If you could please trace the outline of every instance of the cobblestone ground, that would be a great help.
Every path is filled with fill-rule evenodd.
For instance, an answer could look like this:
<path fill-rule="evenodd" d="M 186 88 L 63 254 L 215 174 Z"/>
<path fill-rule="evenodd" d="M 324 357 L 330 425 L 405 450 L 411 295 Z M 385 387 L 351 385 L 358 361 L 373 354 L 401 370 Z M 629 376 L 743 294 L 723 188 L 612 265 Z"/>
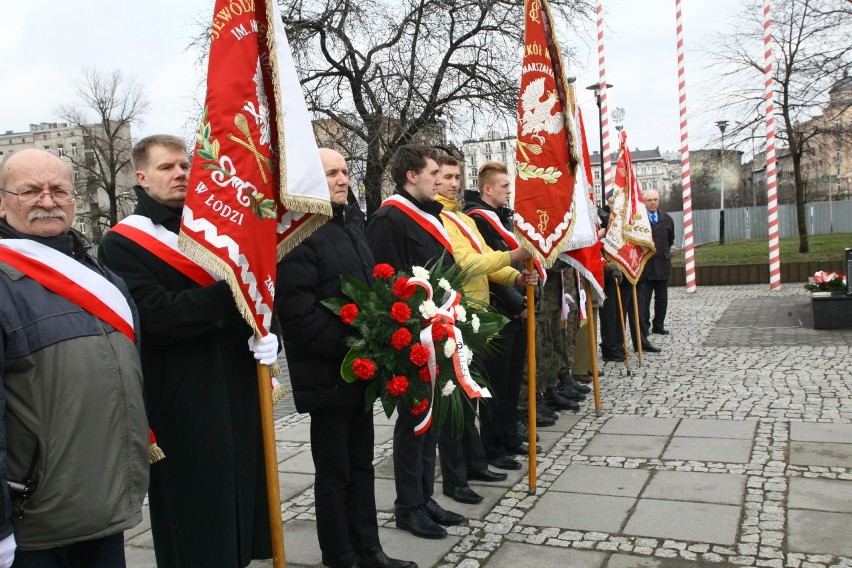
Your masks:
<path fill-rule="evenodd" d="M 596 414 L 590 400 L 579 415 L 564 414 L 554 427 L 540 430 L 544 451 L 538 458 L 536 493 L 529 494 L 526 468 L 501 487 L 474 485 L 487 499 L 471 511 L 440 496 L 439 503 L 470 516 L 467 525 L 449 528 L 449 539 L 425 542 L 395 528 L 392 511 L 393 487 L 389 470 L 391 422 L 377 415 L 377 500 L 383 545 L 394 556 L 416 559 L 420 566 L 528 566 L 627 567 L 758 566 L 804 568 L 852 565 L 852 331 L 813 331 L 806 292 L 796 283 L 773 293 L 763 286 L 701 288 L 689 295 L 681 288 L 671 289 L 667 326 L 672 335 L 650 337 L 663 352 L 645 355 L 641 367 L 633 354 L 629 373 L 623 364 L 605 363 L 602 379 L 602 412 Z M 288 409 L 276 423 L 281 464 L 288 566 L 310 566 L 319 563 L 315 532 L 306 418 Z M 129 566 L 148 566 L 150 537 L 145 529 L 127 537 Z"/>

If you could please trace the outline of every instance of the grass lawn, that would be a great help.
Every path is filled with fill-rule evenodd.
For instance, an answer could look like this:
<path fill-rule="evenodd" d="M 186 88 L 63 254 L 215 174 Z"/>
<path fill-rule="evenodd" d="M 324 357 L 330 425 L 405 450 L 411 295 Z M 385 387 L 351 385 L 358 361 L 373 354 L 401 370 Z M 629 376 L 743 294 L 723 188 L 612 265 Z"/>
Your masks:
<path fill-rule="evenodd" d="M 768 262 L 768 241 L 764 239 L 753 239 L 751 240 L 729 241 L 722 247 L 717 243 L 710 243 L 694 248 L 696 265 L 762 264 Z M 780 242 L 781 263 L 804 261 L 843 260 L 845 248 L 852 248 L 852 233 L 825 235 L 809 235 L 810 252 L 803 254 L 798 253 L 799 237 L 782 238 Z M 683 250 L 672 250 L 672 261 L 674 266 L 684 266 Z"/>

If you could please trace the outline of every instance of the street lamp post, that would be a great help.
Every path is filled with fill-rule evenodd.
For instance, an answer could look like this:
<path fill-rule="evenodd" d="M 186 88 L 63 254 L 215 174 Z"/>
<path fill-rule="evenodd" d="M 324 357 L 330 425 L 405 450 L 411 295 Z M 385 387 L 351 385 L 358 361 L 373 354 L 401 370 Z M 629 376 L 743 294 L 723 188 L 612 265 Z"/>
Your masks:
<path fill-rule="evenodd" d="M 725 196 L 724 175 L 724 153 L 725 149 L 724 140 L 724 134 L 729 121 L 724 120 L 716 121 L 716 124 L 720 130 L 721 134 L 720 176 L 720 191 L 721 195 L 720 202 L 719 227 L 719 244 L 724 246 L 725 242 L 724 200 Z"/>
<path fill-rule="evenodd" d="M 603 119 L 602 112 L 600 90 L 600 83 L 596 83 L 586 87 L 587 90 L 593 90 L 596 98 L 596 102 L 599 112 L 599 126 L 600 148 L 600 184 L 601 188 L 600 195 L 600 204 L 602 205 L 604 202 L 605 193 L 606 189 L 604 185 L 604 173 L 605 171 L 603 149 L 603 127 L 602 123 Z M 606 82 L 606 88 L 609 89 L 614 86 Z"/>

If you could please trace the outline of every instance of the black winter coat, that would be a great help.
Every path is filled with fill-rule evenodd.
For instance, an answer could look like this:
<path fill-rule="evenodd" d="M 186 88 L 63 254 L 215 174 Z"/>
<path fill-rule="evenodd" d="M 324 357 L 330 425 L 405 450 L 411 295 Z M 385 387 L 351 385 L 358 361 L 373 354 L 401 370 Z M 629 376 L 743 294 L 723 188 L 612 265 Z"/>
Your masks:
<path fill-rule="evenodd" d="M 671 256 L 671 249 L 675 239 L 674 222 L 671 216 L 659 209 L 657 209 L 658 221 L 656 225 L 652 225 L 652 238 L 654 242 L 656 251 L 654 255 L 647 261 L 645 268 L 642 274 L 642 279 L 655 280 L 668 280 L 671 274 L 672 269 Z"/>
<path fill-rule="evenodd" d="M 320 302 L 325 299 L 341 297 L 341 275 L 352 276 L 365 283 L 372 284 L 372 272 L 375 262 L 362 229 L 364 215 L 356 204 L 333 206 L 333 217 L 284 257 L 278 264 L 276 291 L 276 312 L 281 323 L 295 405 L 299 412 L 309 412 L 319 408 L 364 404 L 366 382 L 347 383 L 340 377 L 340 366 L 348 350 L 345 339 L 347 335 L 354 335 L 355 331 Z"/>
<path fill-rule="evenodd" d="M 114 231 L 106 233 L 97 251 L 101 261 L 124 279 L 139 309 L 142 332 L 142 362 L 145 401 L 150 423 L 167 458 L 152 466 L 149 492 L 151 523 L 158 565 L 175 568 L 203 566 L 229 568 L 247 565 L 252 558 L 270 558 L 271 550 L 259 410 L 256 364 L 247 344 L 252 332 L 238 311 L 229 288 L 225 281 L 202 287 L 141 246 Z M 136 186 L 138 202 L 134 213 L 146 217 L 175 233 L 179 231 L 180 211 L 160 204 Z"/>
<path fill-rule="evenodd" d="M 366 227 L 367 238 L 377 263 L 388 263 L 398 271 L 410 271 L 413 266 L 420 266 L 425 268 L 441 258 L 444 267 L 452 266 L 455 262 L 452 256 L 437 239 L 433 237 L 405 213 L 395 207 L 383 206 L 373 215 Z M 395 193 L 407 199 L 416 207 L 428 214 L 433 215 L 442 223 L 440 213 L 443 207 L 438 201 L 421 202 L 399 187 Z"/>
<path fill-rule="evenodd" d="M 526 307 L 525 288 L 517 286 L 513 287 L 489 281 L 492 307 L 499 313 L 512 319 L 520 314 Z M 506 230 L 510 232 L 513 230 L 513 211 L 507 207 L 496 208 L 483 201 L 478 192 L 466 191 L 464 204 L 462 210 L 466 213 L 476 209 L 486 210 L 497 214 Z M 505 251 L 511 250 L 510 246 L 496 230 L 484 219 L 478 215 L 471 215 L 478 229 L 488 246 L 494 250 Z M 513 266 L 519 270 L 524 270 L 523 264 L 517 263 Z"/>

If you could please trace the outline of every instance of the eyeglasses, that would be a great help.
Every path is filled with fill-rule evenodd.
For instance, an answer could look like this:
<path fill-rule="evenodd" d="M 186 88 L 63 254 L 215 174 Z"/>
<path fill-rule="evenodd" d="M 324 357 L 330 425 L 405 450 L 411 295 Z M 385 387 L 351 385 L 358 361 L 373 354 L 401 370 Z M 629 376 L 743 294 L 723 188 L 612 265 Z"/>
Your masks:
<path fill-rule="evenodd" d="M 39 203 L 46 195 L 50 195 L 53 201 L 58 205 L 69 205 L 75 202 L 78 196 L 77 192 L 73 190 L 57 189 L 46 191 L 38 189 L 30 189 L 18 192 L 11 191 L 0 188 L 0 191 L 17 196 L 21 204 L 28 205 Z"/>

